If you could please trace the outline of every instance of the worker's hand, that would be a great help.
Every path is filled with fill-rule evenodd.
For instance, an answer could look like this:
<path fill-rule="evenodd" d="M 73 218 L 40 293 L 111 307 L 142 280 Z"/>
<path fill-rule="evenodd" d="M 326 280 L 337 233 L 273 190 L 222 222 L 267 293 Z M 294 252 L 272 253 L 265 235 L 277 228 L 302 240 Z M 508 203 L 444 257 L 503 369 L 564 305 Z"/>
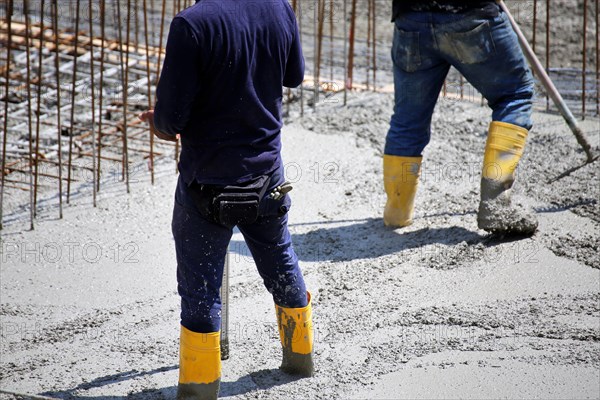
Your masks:
<path fill-rule="evenodd" d="M 148 123 L 153 134 L 160 139 L 173 142 L 178 142 L 180 135 L 178 134 L 174 137 L 170 135 L 165 134 L 157 130 L 154 125 L 154 110 L 149 110 L 140 114 L 138 117 L 140 120 Z"/>

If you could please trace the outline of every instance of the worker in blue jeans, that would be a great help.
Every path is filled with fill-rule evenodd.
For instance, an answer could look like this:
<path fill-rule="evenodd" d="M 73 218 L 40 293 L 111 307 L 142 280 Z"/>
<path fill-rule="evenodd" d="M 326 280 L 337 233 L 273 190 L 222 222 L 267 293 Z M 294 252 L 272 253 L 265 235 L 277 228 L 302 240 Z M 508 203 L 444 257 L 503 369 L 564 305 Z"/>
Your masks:
<path fill-rule="evenodd" d="M 387 199 L 384 214 L 384 224 L 393 228 L 411 225 L 423 151 L 430 140 L 432 114 L 441 89 L 451 66 L 455 67 L 488 101 L 492 114 L 484 156 L 481 183 L 481 197 L 477 217 L 479 229 L 504 235 L 531 235 L 537 228 L 537 220 L 533 215 L 512 205 L 510 199 L 510 191 L 515 178 L 515 170 L 524 150 L 527 134 L 532 126 L 531 114 L 534 82 L 514 32 L 506 16 L 493 0 L 393 0 L 393 19 L 395 26 L 392 52 L 395 86 L 395 106 L 386 140 L 384 155 L 384 183 Z"/>
<path fill-rule="evenodd" d="M 265 286 L 273 297 L 283 353 L 282 369 L 291 374 L 313 376 L 313 339 L 311 303 L 291 240 L 287 225 L 287 213 L 291 204 L 281 156 L 282 86 L 297 87 L 304 79 L 304 62 L 295 14 L 286 0 L 247 2 L 232 0 L 202 0 L 178 14 L 171 23 L 164 64 L 157 90 L 157 102 L 154 109 L 140 115 L 159 138 L 172 141 L 181 140 L 180 174 L 175 195 L 172 226 L 176 252 L 178 289 L 181 299 L 181 321 L 178 399 L 217 399 L 221 376 L 220 343 L 221 313 L 220 291 L 226 254 L 233 230 L 237 226 L 246 241 Z"/>

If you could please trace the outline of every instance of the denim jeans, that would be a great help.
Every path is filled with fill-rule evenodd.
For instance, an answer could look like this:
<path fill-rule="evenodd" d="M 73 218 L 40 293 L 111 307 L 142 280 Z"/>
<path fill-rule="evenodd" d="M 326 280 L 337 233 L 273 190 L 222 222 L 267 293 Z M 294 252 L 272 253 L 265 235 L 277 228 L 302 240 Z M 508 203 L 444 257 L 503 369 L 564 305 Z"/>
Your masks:
<path fill-rule="evenodd" d="M 528 129 L 532 127 L 531 114 L 534 80 L 507 17 L 501 10 L 496 16 L 483 15 L 476 10 L 462 14 L 414 12 L 402 14 L 396 19 L 392 51 L 395 87 L 395 106 L 386 140 L 385 154 L 400 156 L 420 156 L 430 139 L 432 114 L 441 89 L 449 70 L 452 65 L 486 98 L 492 110 L 492 119 L 517 125 Z"/>
<path fill-rule="evenodd" d="M 220 293 L 225 259 L 233 228 L 210 221 L 199 212 L 185 182 L 180 176 L 176 190 L 172 224 L 172 230 L 176 247 L 178 291 L 181 297 L 181 325 L 192 331 L 204 333 L 220 331 L 221 303 Z M 279 216 L 281 206 L 290 207 L 290 200 L 288 195 L 280 200 L 265 198 L 261 204 L 258 220 L 252 224 L 238 226 L 254 259 L 259 273 L 268 291 L 272 294 L 275 303 L 284 307 L 300 308 L 307 305 L 306 287 L 298 263 L 298 259 L 293 249 L 290 234 L 287 227 L 287 214 Z M 283 182 L 282 167 L 275 172 L 269 191 Z"/>

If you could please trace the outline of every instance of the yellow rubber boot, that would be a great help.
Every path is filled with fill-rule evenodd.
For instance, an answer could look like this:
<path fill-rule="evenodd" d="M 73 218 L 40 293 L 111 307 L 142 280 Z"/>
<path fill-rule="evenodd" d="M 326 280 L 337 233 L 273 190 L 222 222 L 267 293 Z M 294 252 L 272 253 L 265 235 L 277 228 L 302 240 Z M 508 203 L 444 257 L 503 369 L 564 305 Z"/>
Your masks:
<path fill-rule="evenodd" d="M 494 121 L 490 125 L 484 156 L 481 184 L 481 199 L 477 219 L 479 228 L 495 233 L 513 235 L 526 235 L 533 234 L 537 228 L 538 223 L 534 215 L 512 206 L 510 197 L 511 189 L 515 179 L 515 171 L 523 153 L 528 132 L 526 129 L 509 123 Z"/>
<path fill-rule="evenodd" d="M 307 377 L 313 376 L 314 371 L 313 358 L 313 334 L 311 300 L 311 295 L 307 291 L 308 302 L 307 306 L 302 308 L 286 308 L 275 305 L 279 332 L 283 351 L 283 358 L 281 369 L 285 372 L 296 375 Z"/>
<path fill-rule="evenodd" d="M 177 396 L 177 400 L 212 400 L 217 399 L 219 391 L 221 374 L 220 339 L 220 332 L 204 333 L 199 333 L 193 332 L 182 326 L 180 337 L 180 358 L 179 381 Z"/>
<path fill-rule="evenodd" d="M 422 157 L 405 157 L 389 155 L 384 155 L 383 159 L 384 167 L 383 171 L 384 177 L 384 186 L 387 196 L 387 200 L 384 211 L 384 225 L 392 227 L 403 227 L 412 224 L 413 213 L 414 209 L 414 201 L 417 190 L 421 167 Z"/>

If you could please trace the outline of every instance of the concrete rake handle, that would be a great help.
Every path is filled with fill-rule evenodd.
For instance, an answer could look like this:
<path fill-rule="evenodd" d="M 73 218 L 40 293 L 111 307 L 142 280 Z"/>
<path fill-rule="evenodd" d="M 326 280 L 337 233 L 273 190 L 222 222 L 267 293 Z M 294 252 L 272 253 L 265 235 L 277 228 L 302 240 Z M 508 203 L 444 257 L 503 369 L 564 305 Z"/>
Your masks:
<path fill-rule="evenodd" d="M 573 133 L 586 154 L 587 158 L 587 164 L 595 160 L 591 150 L 591 146 L 585 135 L 578 125 L 575 118 L 543 67 L 505 4 L 503 0 L 496 0 L 499 5 L 507 16 L 518 38 L 521 47 L 532 68 L 538 76 L 541 82 Z M 581 95 L 585 96 L 585 92 Z"/>

